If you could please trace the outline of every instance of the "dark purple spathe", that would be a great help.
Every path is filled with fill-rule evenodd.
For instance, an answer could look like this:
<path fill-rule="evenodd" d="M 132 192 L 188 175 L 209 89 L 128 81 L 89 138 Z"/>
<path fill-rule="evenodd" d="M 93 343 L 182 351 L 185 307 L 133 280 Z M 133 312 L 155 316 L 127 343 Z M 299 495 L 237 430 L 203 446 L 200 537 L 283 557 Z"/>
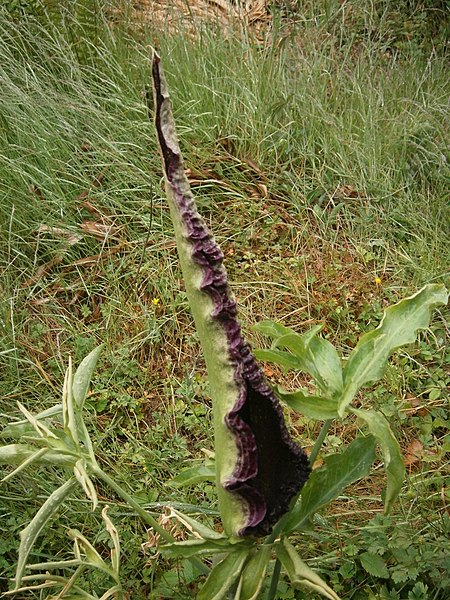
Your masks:
<path fill-rule="evenodd" d="M 280 405 L 269 386 L 247 343 L 242 338 L 240 326 L 237 320 L 237 308 L 228 286 L 226 272 L 223 266 L 223 254 L 198 212 L 184 172 L 183 162 L 176 138 L 170 113 L 170 104 L 161 75 L 160 59 L 155 53 L 153 61 L 153 77 L 155 92 L 155 124 L 164 164 L 166 179 L 184 225 L 192 259 L 201 268 L 202 276 L 200 289 L 212 299 L 214 308 L 210 316 L 222 329 L 226 336 L 228 359 L 238 391 L 233 408 L 225 417 L 225 422 L 235 438 L 237 457 L 235 468 L 225 484 L 225 489 L 241 497 L 246 506 L 247 520 L 239 535 L 262 535 L 268 533 L 273 525 L 288 509 L 291 500 L 299 491 L 306 481 L 310 471 L 308 460 L 302 448 L 292 440 L 287 430 Z"/>

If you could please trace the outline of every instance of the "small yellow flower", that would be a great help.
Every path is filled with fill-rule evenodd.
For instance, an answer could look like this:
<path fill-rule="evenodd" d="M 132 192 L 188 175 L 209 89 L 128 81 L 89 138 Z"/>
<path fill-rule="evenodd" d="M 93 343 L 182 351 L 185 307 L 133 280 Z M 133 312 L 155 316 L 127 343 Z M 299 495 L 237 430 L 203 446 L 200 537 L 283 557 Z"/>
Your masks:
<path fill-rule="evenodd" d="M 155 297 L 155 298 L 152 299 L 152 303 L 154 306 L 158 306 L 160 301 L 160 299 Z"/>
<path fill-rule="evenodd" d="M 374 280 L 376 285 L 379 286 L 380 286 L 382 282 L 381 278 L 377 276 Z"/>

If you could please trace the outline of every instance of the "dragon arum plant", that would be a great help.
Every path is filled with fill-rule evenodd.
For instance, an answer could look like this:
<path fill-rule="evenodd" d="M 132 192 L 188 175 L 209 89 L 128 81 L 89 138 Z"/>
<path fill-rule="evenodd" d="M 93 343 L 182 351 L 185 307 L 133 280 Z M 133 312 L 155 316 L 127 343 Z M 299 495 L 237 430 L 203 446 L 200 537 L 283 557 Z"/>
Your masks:
<path fill-rule="evenodd" d="M 431 309 L 447 302 L 447 292 L 441 285 L 429 285 L 413 296 L 388 309 L 379 327 L 363 336 L 342 369 L 340 358 L 331 343 L 318 336 L 320 325 L 302 337 L 286 327 L 266 320 L 257 328 L 274 339 L 272 349 L 253 354 L 241 335 L 236 306 L 229 289 L 221 251 L 198 212 L 187 180 L 176 134 L 167 85 L 158 55 L 154 52 L 152 69 L 154 91 L 155 125 L 162 159 L 166 191 L 188 298 L 206 361 L 214 415 L 216 484 L 224 533 L 220 533 L 184 515 L 179 516 L 196 536 L 192 539 L 165 545 L 160 549 L 180 557 L 217 553 L 218 559 L 198 596 L 200 600 L 220 599 L 229 593 L 240 600 L 250 600 L 259 596 L 269 562 L 277 557 L 267 598 L 274 598 L 281 564 L 294 585 L 303 584 L 329 598 L 336 599 L 337 595 L 301 558 L 287 536 L 310 525 L 313 514 L 340 494 L 345 486 L 365 476 L 375 459 L 375 443 L 380 444 L 387 476 L 385 510 L 389 511 L 400 491 L 405 474 L 399 446 L 384 416 L 378 412 L 352 408 L 351 404 L 360 388 L 381 378 L 389 356 L 399 346 L 413 342 L 419 329 L 428 327 Z M 255 357 L 305 371 L 314 379 L 318 392 L 314 396 L 301 391 L 290 394 L 278 389 L 278 397 L 294 408 L 313 418 L 325 421 L 309 460 L 288 433 L 279 401 L 266 382 Z M 369 435 L 357 437 L 343 453 L 331 457 L 309 477 L 310 470 L 333 419 L 342 418 L 351 411 L 368 426 Z"/>

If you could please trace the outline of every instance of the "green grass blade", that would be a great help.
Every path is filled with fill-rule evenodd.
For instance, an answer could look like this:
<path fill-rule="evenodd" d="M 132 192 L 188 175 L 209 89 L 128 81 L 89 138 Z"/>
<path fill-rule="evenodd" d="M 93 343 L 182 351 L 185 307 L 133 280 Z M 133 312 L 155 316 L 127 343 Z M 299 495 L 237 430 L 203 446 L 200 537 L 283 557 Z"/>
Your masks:
<path fill-rule="evenodd" d="M 58 510 L 61 505 L 64 501 L 72 492 L 76 488 L 77 482 L 75 478 L 71 478 L 53 492 L 47 499 L 27 527 L 21 531 L 18 558 L 15 579 L 15 587 L 20 587 L 25 570 L 28 557 L 36 540 L 45 526 Z"/>

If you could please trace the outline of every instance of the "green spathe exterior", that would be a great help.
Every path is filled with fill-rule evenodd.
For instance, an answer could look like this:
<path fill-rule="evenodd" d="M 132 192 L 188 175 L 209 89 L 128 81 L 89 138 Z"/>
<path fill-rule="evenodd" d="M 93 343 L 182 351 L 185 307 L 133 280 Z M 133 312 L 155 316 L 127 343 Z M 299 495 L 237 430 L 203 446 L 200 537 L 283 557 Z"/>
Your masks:
<path fill-rule="evenodd" d="M 292 439 L 287 430 L 280 405 L 265 380 L 263 374 L 248 345 L 242 338 L 237 316 L 236 304 L 229 289 L 221 251 L 198 212 L 184 170 L 183 160 L 179 149 L 167 86 L 158 56 L 155 52 L 153 59 L 153 76 L 155 107 L 155 123 L 163 164 L 167 196 L 175 231 L 178 252 L 190 305 L 206 361 L 213 404 L 217 484 L 220 508 L 224 528 L 228 536 L 264 535 L 288 508 L 292 498 L 296 496 L 308 477 L 310 470 L 308 460 L 304 452 Z"/>

